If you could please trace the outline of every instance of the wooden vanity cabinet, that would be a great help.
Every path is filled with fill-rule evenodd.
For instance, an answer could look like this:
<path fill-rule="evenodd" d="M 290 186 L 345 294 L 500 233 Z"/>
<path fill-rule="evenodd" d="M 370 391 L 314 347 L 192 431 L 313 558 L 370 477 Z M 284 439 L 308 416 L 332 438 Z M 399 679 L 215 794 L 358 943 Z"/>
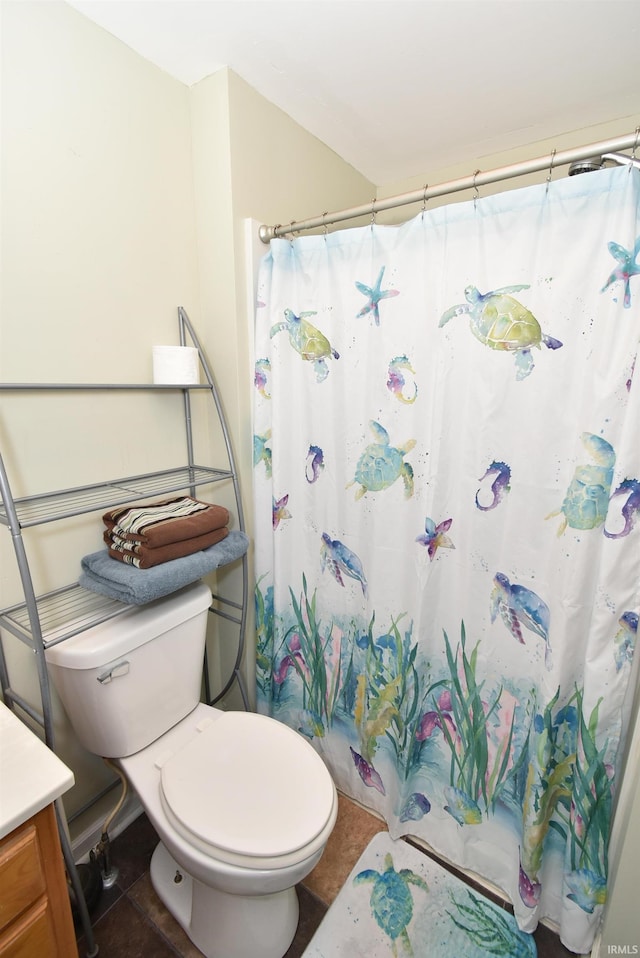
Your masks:
<path fill-rule="evenodd" d="M 51 803 L 0 840 L 0 958 L 78 958 L 78 954 L 63 861 L 54 808 Z"/>

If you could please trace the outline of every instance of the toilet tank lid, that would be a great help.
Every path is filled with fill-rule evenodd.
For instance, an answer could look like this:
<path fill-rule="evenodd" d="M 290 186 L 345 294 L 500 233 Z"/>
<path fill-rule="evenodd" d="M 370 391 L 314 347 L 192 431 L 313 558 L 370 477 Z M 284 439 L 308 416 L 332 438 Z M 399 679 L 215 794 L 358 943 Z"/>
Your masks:
<path fill-rule="evenodd" d="M 210 606 L 212 598 L 210 588 L 203 583 L 198 582 L 145 605 L 127 607 L 123 613 L 78 633 L 46 650 L 45 656 L 48 663 L 63 668 L 79 670 L 98 668 L 128 653 L 200 614 Z"/>

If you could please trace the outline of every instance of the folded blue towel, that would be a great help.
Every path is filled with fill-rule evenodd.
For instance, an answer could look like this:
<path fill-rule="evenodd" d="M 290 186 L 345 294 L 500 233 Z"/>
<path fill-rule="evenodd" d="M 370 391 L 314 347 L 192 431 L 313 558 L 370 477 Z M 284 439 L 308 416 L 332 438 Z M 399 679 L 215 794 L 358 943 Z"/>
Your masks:
<path fill-rule="evenodd" d="M 232 530 L 222 541 L 209 548 L 185 557 L 174 559 L 148 569 L 140 569 L 111 558 L 106 549 L 85 556 L 81 561 L 82 570 L 78 582 L 82 587 L 128 604 L 142 605 L 178 590 L 184 586 L 200 579 L 217 568 L 224 566 L 244 555 L 248 549 L 249 539 L 244 532 Z"/>

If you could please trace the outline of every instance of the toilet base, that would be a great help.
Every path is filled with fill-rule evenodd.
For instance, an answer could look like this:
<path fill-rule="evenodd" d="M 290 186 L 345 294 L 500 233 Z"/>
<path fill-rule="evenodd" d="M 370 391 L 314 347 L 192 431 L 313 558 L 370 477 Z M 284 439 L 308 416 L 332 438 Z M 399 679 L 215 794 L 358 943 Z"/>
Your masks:
<path fill-rule="evenodd" d="M 242 896 L 219 891 L 203 884 L 186 873 L 175 861 L 161 841 L 153 853 L 150 869 L 152 885 L 162 902 L 178 922 L 191 940 L 208 958 L 283 958 L 293 940 L 298 925 L 299 905 L 295 888 L 261 896 Z"/>

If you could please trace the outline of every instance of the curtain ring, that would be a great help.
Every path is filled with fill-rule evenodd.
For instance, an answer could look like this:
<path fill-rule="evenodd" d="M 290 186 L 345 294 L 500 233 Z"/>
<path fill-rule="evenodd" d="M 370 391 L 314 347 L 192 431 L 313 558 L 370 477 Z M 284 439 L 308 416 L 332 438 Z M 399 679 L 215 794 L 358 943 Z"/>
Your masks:
<path fill-rule="evenodd" d="M 635 130 L 635 139 L 632 150 L 632 159 L 635 160 L 636 158 L 636 151 L 639 144 L 640 138 L 640 124 Z"/>
<path fill-rule="evenodd" d="M 554 148 L 551 153 L 549 171 L 546 180 L 546 189 L 548 193 L 549 185 L 551 181 L 553 169 L 553 165 L 556 153 L 556 149 Z"/>
<path fill-rule="evenodd" d="M 322 223 L 323 233 L 325 237 L 328 233 L 328 227 L 326 223 L 325 222 L 325 218 L 328 214 L 328 211 L 324 211 L 322 215 Z"/>
<path fill-rule="evenodd" d="M 427 203 L 427 199 L 428 183 L 426 183 L 424 187 L 423 196 L 423 204 L 422 213 L 424 214 L 426 211 Z"/>
<path fill-rule="evenodd" d="M 474 205 L 474 209 L 477 208 L 477 201 L 479 198 L 479 193 L 476 182 L 476 178 L 481 171 L 482 170 L 478 169 L 473 173 L 473 183 L 474 195 L 473 199 Z"/>
<path fill-rule="evenodd" d="M 375 226 L 376 216 L 375 205 L 376 201 L 375 196 L 372 200 L 371 207 L 371 227 Z"/>

